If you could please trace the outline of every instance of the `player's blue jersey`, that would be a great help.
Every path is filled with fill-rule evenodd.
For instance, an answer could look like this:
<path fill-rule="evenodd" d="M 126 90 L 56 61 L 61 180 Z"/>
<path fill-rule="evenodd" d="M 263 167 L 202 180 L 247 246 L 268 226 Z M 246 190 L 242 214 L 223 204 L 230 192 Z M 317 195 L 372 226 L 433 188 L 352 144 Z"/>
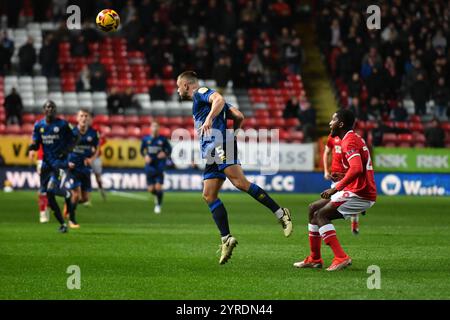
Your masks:
<path fill-rule="evenodd" d="M 32 139 L 35 142 L 43 145 L 43 153 L 44 151 L 43 163 L 52 166 L 56 163 L 60 163 L 67 158 L 68 153 L 75 143 L 77 139 L 77 135 L 73 133 L 71 125 L 67 121 L 57 118 L 50 123 L 47 123 L 45 119 L 43 119 L 35 123 Z"/>
<path fill-rule="evenodd" d="M 84 134 L 81 134 L 80 129 L 76 126 L 73 130 L 74 135 L 79 135 L 79 140 L 71 153 L 69 154 L 68 161 L 75 164 L 75 169 L 81 170 L 90 169 L 84 165 L 84 161 L 93 155 L 97 149 L 99 144 L 99 137 L 98 132 L 90 126 Z"/>
<path fill-rule="evenodd" d="M 205 159 L 218 144 L 223 145 L 230 136 L 226 134 L 227 124 L 227 120 L 226 116 L 227 110 L 232 106 L 225 102 L 224 108 L 222 110 L 213 121 L 212 125 L 212 129 L 217 130 L 217 132 L 212 132 L 212 134 L 207 136 L 205 135 L 200 135 L 199 129 L 203 124 L 211 110 L 212 105 L 209 101 L 209 97 L 216 91 L 206 87 L 201 87 L 193 94 L 193 113 L 195 128 L 199 133 L 200 141 L 200 148 L 203 159 L 204 157 Z M 220 132 L 222 140 L 218 142 L 218 138 L 215 134 Z"/>
<path fill-rule="evenodd" d="M 169 157 L 172 151 L 172 148 L 167 138 L 163 136 L 151 137 L 153 136 L 149 135 L 143 138 L 141 142 L 141 146 L 140 151 L 143 157 L 147 155 L 152 159 L 149 165 L 159 171 L 163 171 L 165 167 L 166 162 L 166 158 L 160 159 L 157 158 L 158 153 L 162 151 Z"/>

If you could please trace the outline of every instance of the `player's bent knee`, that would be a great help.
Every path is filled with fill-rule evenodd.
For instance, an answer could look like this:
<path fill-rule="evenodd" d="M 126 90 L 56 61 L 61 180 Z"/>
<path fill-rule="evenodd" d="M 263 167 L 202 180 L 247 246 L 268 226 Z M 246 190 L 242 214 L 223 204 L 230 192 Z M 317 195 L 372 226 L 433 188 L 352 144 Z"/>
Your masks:
<path fill-rule="evenodd" d="M 206 203 L 211 203 L 213 202 L 218 198 L 217 195 L 215 195 L 208 193 L 203 193 L 203 198 Z"/>

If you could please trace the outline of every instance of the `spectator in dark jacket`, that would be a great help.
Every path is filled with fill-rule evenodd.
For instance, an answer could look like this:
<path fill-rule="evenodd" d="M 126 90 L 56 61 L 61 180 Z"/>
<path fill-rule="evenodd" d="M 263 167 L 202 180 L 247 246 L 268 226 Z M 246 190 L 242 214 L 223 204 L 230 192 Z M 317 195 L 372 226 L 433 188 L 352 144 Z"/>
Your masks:
<path fill-rule="evenodd" d="M 398 122 L 402 122 L 407 121 L 408 117 L 408 113 L 406 109 L 401 102 L 396 107 L 392 109 L 391 114 L 391 119 L 394 121 Z"/>
<path fill-rule="evenodd" d="M 217 65 L 213 68 L 212 75 L 213 78 L 216 82 L 217 87 L 217 91 L 222 94 L 223 94 L 231 77 L 231 71 L 230 66 L 228 62 L 229 59 L 225 57 L 220 57 Z"/>
<path fill-rule="evenodd" d="M 71 52 L 72 56 L 77 57 L 87 57 L 89 54 L 89 48 L 87 42 L 84 37 L 84 36 L 80 34 L 76 38 L 71 44 Z"/>
<path fill-rule="evenodd" d="M 140 109 L 140 105 L 136 98 L 132 87 L 130 87 L 126 89 L 122 96 L 122 103 L 124 107 L 124 108 L 128 110 L 133 109 L 137 110 Z"/>
<path fill-rule="evenodd" d="M 11 67 L 11 58 L 14 52 L 14 43 L 12 40 L 8 38 L 6 31 L 2 31 L 2 32 L 0 36 L 0 75 L 2 75 L 9 71 Z"/>
<path fill-rule="evenodd" d="M 12 88 L 11 93 L 7 96 L 5 97 L 4 104 L 5 109 L 6 113 L 6 123 L 9 124 L 22 124 L 22 115 L 23 109 L 22 100 L 20 96 L 17 92 L 15 88 Z"/>
<path fill-rule="evenodd" d="M 298 118 L 299 112 L 300 107 L 299 100 L 296 96 L 292 96 L 291 98 L 286 104 L 285 108 L 283 112 L 283 118 L 287 119 L 288 118 Z"/>
<path fill-rule="evenodd" d="M 58 63 L 56 63 L 58 56 L 58 48 L 57 44 L 54 40 L 53 34 L 49 34 L 45 37 L 44 44 L 40 50 L 39 57 L 39 61 L 42 67 L 42 75 L 49 77 L 54 77 L 58 76 L 59 69 L 58 68 Z"/>
<path fill-rule="evenodd" d="M 433 119 L 431 122 L 429 127 L 425 129 L 426 145 L 427 147 L 438 148 L 444 148 L 445 146 L 445 131 L 440 127 L 440 123 L 437 119 Z"/>
<path fill-rule="evenodd" d="M 106 91 L 107 87 L 107 84 L 105 76 L 100 71 L 96 71 L 90 78 L 90 86 L 91 91 Z"/>
<path fill-rule="evenodd" d="M 348 91 L 349 99 L 351 99 L 355 97 L 360 97 L 361 91 L 361 82 L 360 78 L 359 73 L 356 72 L 352 74 L 352 76 L 351 80 L 348 84 Z"/>
<path fill-rule="evenodd" d="M 435 116 L 441 119 L 446 116 L 445 115 L 448 107 L 449 107 L 450 95 L 450 91 L 443 77 L 440 77 L 437 84 L 434 88 L 433 91 L 433 98 L 435 106 Z"/>
<path fill-rule="evenodd" d="M 163 101 L 167 101 L 168 99 L 168 95 L 166 90 L 160 78 L 157 78 L 155 84 L 151 87 L 149 91 L 150 99 L 153 101 L 161 100 Z"/>
<path fill-rule="evenodd" d="M 425 82 L 423 73 L 419 73 L 416 78 L 416 81 L 412 84 L 410 92 L 411 97 L 414 103 L 415 109 L 415 115 L 426 115 L 426 104 L 429 99 L 430 95 L 430 90 L 428 84 Z"/>
<path fill-rule="evenodd" d="M 124 112 L 123 100 L 120 94 L 118 93 L 117 88 L 113 87 L 107 99 L 107 106 L 108 112 L 110 115 L 122 113 L 121 114 Z"/>
<path fill-rule="evenodd" d="M 311 107 L 310 103 L 306 103 L 303 108 L 304 109 L 300 111 L 299 115 L 299 119 L 301 123 L 301 128 L 303 132 L 304 136 L 304 141 L 307 142 L 311 142 L 315 140 L 316 117 L 316 113 L 315 109 Z"/>
<path fill-rule="evenodd" d="M 33 40 L 30 36 L 27 41 L 19 50 L 19 66 L 20 74 L 23 75 L 33 75 L 33 67 L 37 60 L 37 56 L 36 51 L 33 45 Z"/>

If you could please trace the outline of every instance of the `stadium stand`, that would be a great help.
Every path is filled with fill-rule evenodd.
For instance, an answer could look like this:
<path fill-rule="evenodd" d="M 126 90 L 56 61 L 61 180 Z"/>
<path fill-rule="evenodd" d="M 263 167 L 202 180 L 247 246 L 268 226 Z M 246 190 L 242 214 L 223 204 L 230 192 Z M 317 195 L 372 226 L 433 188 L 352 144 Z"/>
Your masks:
<path fill-rule="evenodd" d="M 450 115 L 449 101 L 450 97 L 450 70 L 448 62 L 448 47 L 450 36 L 448 21 L 449 13 L 447 1 L 381 1 L 377 3 L 381 8 L 381 30 L 368 30 L 366 26 L 365 2 L 331 1 L 318 1 L 316 9 L 316 25 L 319 43 L 335 86 L 337 99 L 341 107 L 353 109 L 360 120 L 356 129 L 371 143 L 373 130 L 379 127 L 379 121 L 384 122 L 384 130 L 383 145 L 421 147 L 426 146 L 423 136 L 424 128 L 428 126 L 433 118 L 441 120 L 441 128 L 446 131 L 445 146 L 450 147 L 450 132 L 447 128 Z M 404 122 L 395 122 L 396 118 L 404 118 Z M 402 117 L 403 107 L 408 112 Z"/>
<path fill-rule="evenodd" d="M 89 23 L 83 23 L 83 32 L 68 32 L 63 21 L 55 15 L 53 23 L 33 21 L 33 8 L 26 4 L 18 18 L 17 27 L 6 29 L 5 37 L 15 43 L 10 66 L 0 80 L 1 91 L 0 100 L 10 93 L 11 88 L 16 87 L 22 98 L 24 107 L 24 126 L 33 123 L 40 112 L 43 101 L 48 98 L 54 100 L 62 114 L 67 118 L 81 107 L 91 109 L 103 133 L 112 136 L 125 136 L 136 137 L 145 132 L 150 119 L 158 119 L 166 133 L 179 126 L 188 128 L 192 134 L 191 103 L 179 101 L 176 91 L 175 76 L 184 69 L 195 69 L 204 80 L 202 84 L 215 88 L 227 76 L 214 69 L 216 62 L 222 58 L 229 73 L 227 84 L 222 93 L 227 101 L 239 107 L 246 116 L 246 127 L 254 124 L 256 128 L 283 128 L 280 137 L 283 142 L 299 142 L 303 141 L 303 133 L 298 131 L 301 125 L 298 119 L 283 120 L 282 113 L 286 103 L 294 95 L 300 99 L 302 106 L 309 104 L 300 75 L 301 49 L 294 25 L 298 12 L 298 1 L 243 1 L 222 3 L 214 1 L 160 2 L 148 7 L 148 2 L 134 1 L 134 12 L 153 17 L 153 23 L 148 25 L 148 19 L 138 19 L 129 13 L 129 8 L 123 3 L 118 4 L 122 21 L 122 30 L 114 35 L 106 35 L 98 31 Z M 116 115 L 108 115 L 108 93 L 114 88 L 122 95 L 128 88 L 133 88 L 133 100 L 139 108 L 130 108 L 128 104 L 119 111 L 123 119 L 117 122 Z M 29 37 L 33 37 L 33 46 L 40 59 L 33 66 L 33 75 L 24 75 L 19 72 L 19 50 Z M 167 101 L 153 100 L 148 93 L 160 78 L 168 97 Z M 220 10 L 233 12 L 214 22 L 210 17 Z M 100 7 L 82 11 L 94 14 L 82 18 L 92 22 Z M 6 126 L 5 132 L 29 132 L 22 128 Z M 172 21 L 179 21 L 180 28 L 175 28 Z M 0 115 L 4 124 L 4 110 Z M 52 59 L 53 55 L 57 61 L 57 66 Z"/>

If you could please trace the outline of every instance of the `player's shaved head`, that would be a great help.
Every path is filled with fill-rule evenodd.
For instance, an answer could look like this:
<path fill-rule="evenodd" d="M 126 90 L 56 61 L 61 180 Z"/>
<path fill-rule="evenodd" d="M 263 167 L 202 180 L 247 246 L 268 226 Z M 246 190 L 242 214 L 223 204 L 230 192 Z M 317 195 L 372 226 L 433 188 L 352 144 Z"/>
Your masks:
<path fill-rule="evenodd" d="M 198 83 L 198 78 L 197 74 L 193 71 L 185 71 L 179 75 L 178 78 L 180 80 L 184 80 L 191 84 Z"/>
<path fill-rule="evenodd" d="M 43 107 L 44 113 L 47 120 L 48 121 L 52 121 L 56 116 L 56 104 L 52 100 L 48 100 L 44 102 Z"/>

